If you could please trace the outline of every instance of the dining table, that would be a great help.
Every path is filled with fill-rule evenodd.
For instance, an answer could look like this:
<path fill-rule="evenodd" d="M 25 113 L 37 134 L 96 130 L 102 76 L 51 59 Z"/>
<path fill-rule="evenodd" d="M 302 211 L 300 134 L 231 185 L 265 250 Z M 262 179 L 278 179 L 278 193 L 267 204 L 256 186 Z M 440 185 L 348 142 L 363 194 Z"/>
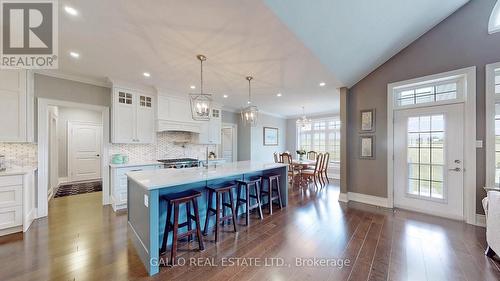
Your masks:
<path fill-rule="evenodd" d="M 292 164 L 293 168 L 293 169 L 299 172 L 299 180 L 298 182 L 301 187 L 307 186 L 307 182 L 302 176 L 302 170 L 314 168 L 316 164 L 316 160 L 305 159 L 301 160 L 299 159 L 297 160 L 292 160 L 291 166 Z"/>

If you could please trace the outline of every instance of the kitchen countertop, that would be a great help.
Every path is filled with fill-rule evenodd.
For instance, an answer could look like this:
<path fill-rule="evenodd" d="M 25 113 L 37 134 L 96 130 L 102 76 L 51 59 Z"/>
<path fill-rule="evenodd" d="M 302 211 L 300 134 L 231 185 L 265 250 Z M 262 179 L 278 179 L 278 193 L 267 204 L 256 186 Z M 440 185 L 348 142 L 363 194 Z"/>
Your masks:
<path fill-rule="evenodd" d="M 202 167 L 178 169 L 163 169 L 144 171 L 131 172 L 127 173 L 128 178 L 134 181 L 144 188 L 148 190 L 156 189 L 209 180 L 254 172 L 283 167 L 287 166 L 286 164 L 278 163 L 271 163 L 252 161 L 242 161 L 238 162 L 226 163 L 214 167 L 211 167 L 207 169 Z"/>
<path fill-rule="evenodd" d="M 138 162 L 133 162 L 122 164 L 110 164 L 108 165 L 112 168 L 123 168 L 130 167 L 143 166 L 162 165 L 163 165 L 162 163 L 154 160 L 150 160 L 152 161 Z"/>
<path fill-rule="evenodd" d="M 5 171 L 0 172 L 0 177 L 3 176 L 4 176 L 23 175 L 29 173 L 31 173 L 37 170 L 39 168 L 35 167 L 24 167 L 20 168 L 9 168 Z"/>

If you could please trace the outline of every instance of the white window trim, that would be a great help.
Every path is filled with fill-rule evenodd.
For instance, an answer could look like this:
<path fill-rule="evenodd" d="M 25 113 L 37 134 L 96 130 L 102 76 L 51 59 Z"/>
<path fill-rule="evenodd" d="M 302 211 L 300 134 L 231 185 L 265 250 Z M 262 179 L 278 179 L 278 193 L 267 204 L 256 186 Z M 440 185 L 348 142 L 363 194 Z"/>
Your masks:
<path fill-rule="evenodd" d="M 500 25 L 496 25 L 495 20 L 496 22 L 496 18 L 500 12 L 500 3 L 498 0 L 494 7 L 490 16 L 488 26 L 488 33 L 491 34 L 498 32 L 500 32 Z"/>
<path fill-rule="evenodd" d="M 341 121 L 340 120 L 340 116 L 333 116 L 331 117 L 326 117 L 314 119 L 311 119 L 313 123 L 317 121 L 333 121 L 331 120 L 339 121 L 340 123 L 340 127 L 338 130 L 338 132 L 342 138 L 342 134 L 341 129 L 343 125 Z M 296 129 L 296 149 L 302 149 L 300 146 L 300 130 L 299 126 L 295 125 Z M 338 161 L 336 161 L 330 154 L 330 161 L 328 162 L 335 164 L 340 164 L 340 160 Z M 339 155 L 340 157 L 341 148 L 339 145 Z M 328 124 L 327 127 L 325 128 L 328 128 Z M 329 130 L 327 129 L 326 129 L 327 131 Z"/>
<path fill-rule="evenodd" d="M 387 126 L 388 130 L 387 135 L 387 181 L 388 207 L 393 209 L 394 203 L 394 175 L 393 171 L 394 167 L 394 113 L 395 109 L 394 104 L 394 94 L 396 89 L 406 86 L 422 84 L 431 81 L 447 80 L 455 77 L 461 77 L 465 79 L 465 88 L 463 101 L 465 105 L 465 135 L 469 137 L 464 140 L 464 162 L 465 166 L 464 181 L 464 220 L 470 224 L 477 224 L 476 219 L 476 66 L 470 67 L 403 81 L 388 84 Z M 432 103 L 430 104 L 421 104 L 426 107 L 439 104 L 437 103 Z M 451 103 L 456 103 L 456 100 L 451 100 Z"/>
<path fill-rule="evenodd" d="M 496 100 L 495 91 L 495 69 L 500 68 L 500 62 L 486 65 L 485 69 L 486 73 L 486 83 L 485 87 L 486 91 L 485 103 L 486 121 L 486 134 L 485 138 L 486 146 L 486 185 L 491 187 L 495 185 L 495 124 L 494 120 L 495 116 L 495 104 Z"/>

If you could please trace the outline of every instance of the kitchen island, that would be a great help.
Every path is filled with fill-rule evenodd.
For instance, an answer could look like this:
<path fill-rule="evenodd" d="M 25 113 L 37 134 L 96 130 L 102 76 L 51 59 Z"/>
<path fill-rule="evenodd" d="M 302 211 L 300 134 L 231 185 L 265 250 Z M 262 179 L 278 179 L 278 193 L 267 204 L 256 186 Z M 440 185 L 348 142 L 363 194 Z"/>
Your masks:
<path fill-rule="evenodd" d="M 202 197 L 198 200 L 201 225 L 204 225 L 207 197 L 205 186 L 215 185 L 234 180 L 245 180 L 255 176 L 270 174 L 280 174 L 280 187 L 283 205 L 287 206 L 288 185 L 287 176 L 288 168 L 286 164 L 276 163 L 267 163 L 251 161 L 239 161 L 241 162 L 227 163 L 207 168 L 163 169 L 127 173 L 128 181 L 128 199 L 128 223 L 130 235 L 135 248 L 150 275 L 158 274 L 160 259 L 159 254 L 166 217 L 166 203 L 159 199 L 162 195 L 189 190 L 202 191 Z M 180 221 L 185 221 L 186 213 L 181 211 L 180 216 Z M 186 231 L 180 228 L 180 232 Z M 171 245 L 171 240 L 167 243 Z"/>

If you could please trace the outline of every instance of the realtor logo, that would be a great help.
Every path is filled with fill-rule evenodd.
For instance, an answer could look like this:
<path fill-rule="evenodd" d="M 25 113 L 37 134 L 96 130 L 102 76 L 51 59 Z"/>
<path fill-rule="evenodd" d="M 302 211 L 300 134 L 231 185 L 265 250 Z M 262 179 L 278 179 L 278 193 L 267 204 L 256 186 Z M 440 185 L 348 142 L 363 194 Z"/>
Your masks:
<path fill-rule="evenodd" d="M 57 0 L 22 1 L 8 0 L 1 0 L 1 9 L 0 13 L 2 18 L 1 38 L 2 38 L 0 56 L 0 68 L 9 69 L 14 68 L 37 69 L 53 69 L 58 67 L 57 52 L 58 40 L 57 31 Z"/>

